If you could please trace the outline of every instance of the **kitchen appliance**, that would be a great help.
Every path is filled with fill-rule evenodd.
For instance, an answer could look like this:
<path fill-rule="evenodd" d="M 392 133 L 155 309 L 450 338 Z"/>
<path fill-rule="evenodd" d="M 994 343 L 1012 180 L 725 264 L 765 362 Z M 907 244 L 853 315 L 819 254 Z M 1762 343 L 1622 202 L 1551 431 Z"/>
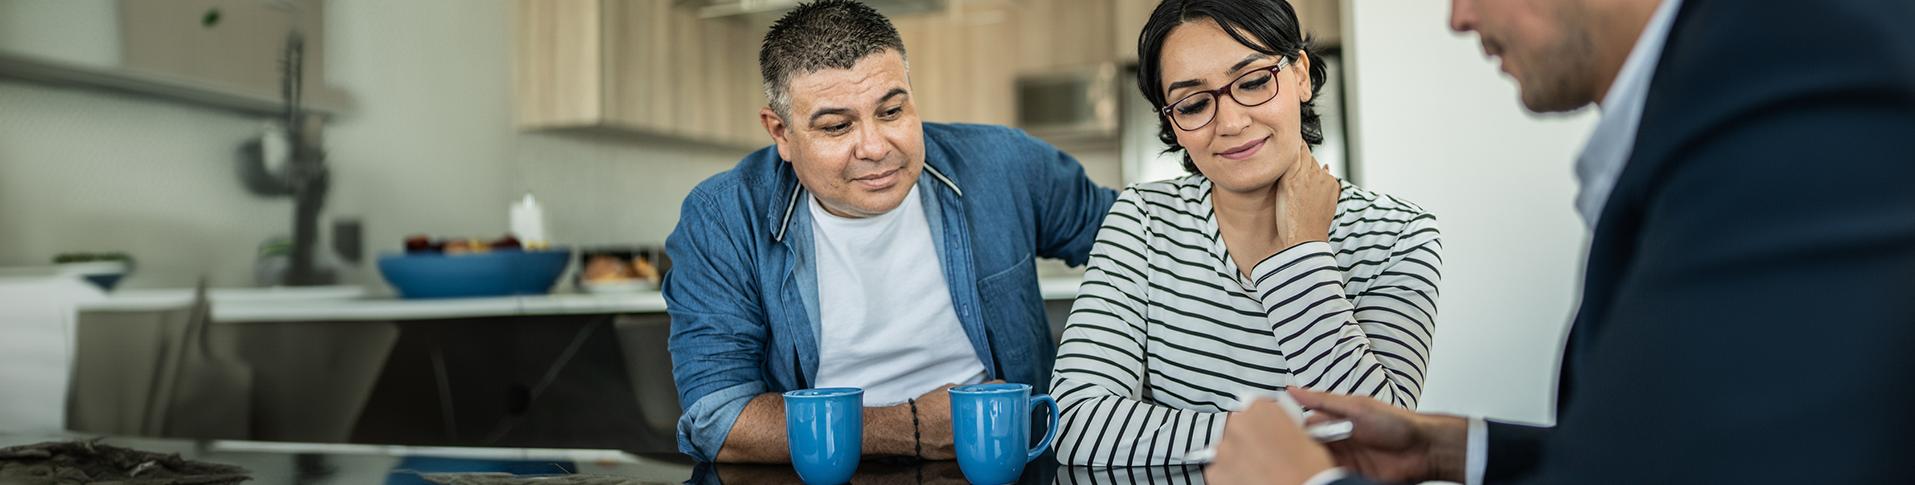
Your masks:
<path fill-rule="evenodd" d="M 1089 66 L 1048 71 L 1017 76 L 1014 91 L 1016 111 L 1016 125 L 1035 136 L 1056 143 L 1104 142 L 1116 140 L 1120 132 L 1120 99 L 1125 91 L 1119 84 L 1120 68 L 1114 63 L 1101 63 Z"/>

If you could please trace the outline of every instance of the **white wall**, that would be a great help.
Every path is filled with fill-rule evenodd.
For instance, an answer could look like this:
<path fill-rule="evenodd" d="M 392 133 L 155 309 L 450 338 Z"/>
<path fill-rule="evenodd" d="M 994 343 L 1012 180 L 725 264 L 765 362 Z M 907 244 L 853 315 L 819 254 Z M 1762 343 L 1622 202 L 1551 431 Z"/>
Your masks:
<path fill-rule="evenodd" d="M 235 169 L 237 145 L 259 127 L 257 120 L 161 101 L 7 81 L 0 83 L 0 180 L 0 266 L 45 265 L 59 252 L 129 251 L 138 265 L 129 285 L 141 280 L 167 286 L 187 286 L 201 274 L 215 274 L 215 285 L 250 284 L 253 255 L 260 240 L 288 230 L 292 211 L 289 199 L 267 199 L 249 195 L 239 184 Z"/>
<path fill-rule="evenodd" d="M 1432 0 L 1352 0 L 1345 3 L 1352 136 L 1358 181 L 1370 188 L 1409 199 L 1436 213 L 1443 234 L 1444 266 L 1435 346 L 1422 409 L 1537 421 L 1551 421 L 1557 359 L 1580 282 L 1580 262 L 1587 235 L 1570 205 L 1575 189 L 1571 165 L 1594 121 L 1593 112 L 1539 118 L 1522 111 L 1514 84 L 1482 56 L 1475 36 L 1451 33 L 1447 28 L 1448 2 Z"/>
<path fill-rule="evenodd" d="M 121 60 L 121 42 L 117 0 L 0 0 L 0 50 L 31 54 L 69 63 L 98 67 L 118 66 Z"/>
<path fill-rule="evenodd" d="M 353 95 L 356 110 L 328 126 L 325 143 L 334 185 L 321 231 L 330 231 L 331 216 L 362 217 L 369 260 L 382 251 L 398 251 L 407 234 L 493 238 L 506 231 L 508 162 L 517 148 L 517 133 L 510 125 L 512 103 L 508 3 L 493 1 L 476 2 L 335 0 L 327 2 L 326 60 L 329 83 Z M 378 275 L 368 268 L 358 277 L 376 284 Z"/>

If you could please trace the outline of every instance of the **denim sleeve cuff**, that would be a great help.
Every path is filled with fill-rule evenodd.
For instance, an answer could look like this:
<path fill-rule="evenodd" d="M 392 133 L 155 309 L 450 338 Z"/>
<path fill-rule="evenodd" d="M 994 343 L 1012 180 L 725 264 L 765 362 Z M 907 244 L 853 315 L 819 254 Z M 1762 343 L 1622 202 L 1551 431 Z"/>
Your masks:
<path fill-rule="evenodd" d="M 697 399 L 677 421 L 677 438 L 679 450 L 697 460 L 704 462 L 714 462 L 727 436 L 744 408 L 752 397 L 765 392 L 765 384 L 758 382 L 744 382 L 706 394 Z"/>

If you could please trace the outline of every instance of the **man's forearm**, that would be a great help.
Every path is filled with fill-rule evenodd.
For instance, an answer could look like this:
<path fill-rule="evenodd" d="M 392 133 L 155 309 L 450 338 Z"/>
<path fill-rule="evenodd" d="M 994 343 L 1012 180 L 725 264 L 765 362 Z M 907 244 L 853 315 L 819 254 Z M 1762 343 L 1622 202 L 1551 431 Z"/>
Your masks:
<path fill-rule="evenodd" d="M 719 463 L 786 463 L 790 461 L 784 421 L 784 402 L 778 393 L 764 393 L 751 398 L 732 425 L 716 458 Z"/>
<path fill-rule="evenodd" d="M 1419 426 L 1427 442 L 1428 450 L 1429 479 L 1462 483 L 1467 479 L 1468 418 L 1446 415 L 1424 415 L 1418 417 L 1423 423 Z"/>
<path fill-rule="evenodd" d="M 863 453 L 869 455 L 916 456 L 918 434 L 914 426 L 912 411 L 908 403 L 883 407 L 868 407 L 864 409 Z"/>
<path fill-rule="evenodd" d="M 782 396 L 776 393 L 764 393 L 752 398 L 734 423 L 717 457 L 717 461 L 724 463 L 788 463 L 790 459 L 786 430 L 785 412 Z M 915 456 L 917 431 L 908 405 L 896 405 L 885 407 L 864 407 L 863 455 L 884 455 Z"/>

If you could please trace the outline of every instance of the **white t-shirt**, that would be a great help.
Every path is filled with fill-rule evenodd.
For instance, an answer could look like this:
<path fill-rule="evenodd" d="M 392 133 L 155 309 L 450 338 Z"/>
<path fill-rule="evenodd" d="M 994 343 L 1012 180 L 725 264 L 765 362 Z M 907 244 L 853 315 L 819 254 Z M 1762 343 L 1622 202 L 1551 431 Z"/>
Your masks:
<path fill-rule="evenodd" d="M 821 336 L 816 387 L 856 387 L 864 389 L 865 406 L 883 406 L 901 403 L 947 384 L 981 383 L 986 374 L 955 313 L 922 202 L 915 186 L 898 208 L 878 216 L 851 220 L 830 214 L 813 198 L 807 196 L 813 222 Z"/>

